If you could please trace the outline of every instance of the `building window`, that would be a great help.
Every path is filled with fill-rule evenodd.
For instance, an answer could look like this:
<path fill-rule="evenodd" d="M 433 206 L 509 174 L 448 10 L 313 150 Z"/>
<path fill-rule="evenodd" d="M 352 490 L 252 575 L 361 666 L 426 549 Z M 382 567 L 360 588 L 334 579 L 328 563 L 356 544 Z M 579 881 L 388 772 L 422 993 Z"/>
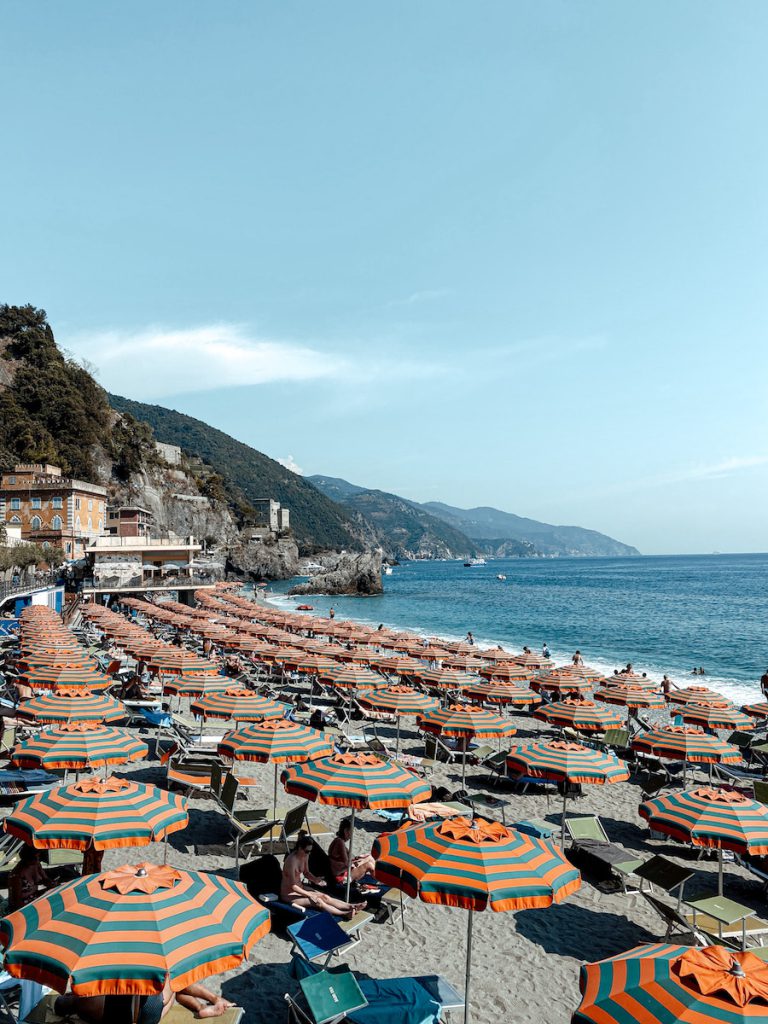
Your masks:
<path fill-rule="evenodd" d="M 15 475 L 11 475 L 7 477 L 7 483 L 10 484 L 15 484 L 16 482 L 16 477 Z"/>
<path fill-rule="evenodd" d="M 91 511 L 93 510 L 93 500 L 89 500 L 88 503 L 88 510 Z"/>
<path fill-rule="evenodd" d="M 57 515 L 53 517 L 52 524 L 52 529 L 57 530 L 61 530 L 63 525 L 62 517 Z"/>
<path fill-rule="evenodd" d="M 103 528 L 103 520 L 100 518 L 98 521 L 98 529 L 100 533 L 102 532 Z"/>
<path fill-rule="evenodd" d="M 52 502 L 52 509 L 63 509 L 63 501 L 62 497 L 58 496 L 57 497 L 53 497 Z"/>
<path fill-rule="evenodd" d="M 42 526 L 42 522 L 40 516 L 33 516 L 30 524 L 31 530 L 36 531 L 40 530 Z"/>
<path fill-rule="evenodd" d="M 31 500 L 31 509 L 41 509 L 42 505 L 41 498 L 37 497 L 33 497 Z"/>
<path fill-rule="evenodd" d="M 81 499 L 77 497 L 74 499 L 75 503 L 75 510 L 79 510 L 81 506 Z"/>
<path fill-rule="evenodd" d="M 88 530 L 89 532 L 92 531 L 92 519 L 90 516 L 88 519 Z"/>
<path fill-rule="evenodd" d="M 75 520 L 75 525 L 77 530 L 80 531 L 81 529 L 81 520 L 79 516 L 77 516 Z"/>
<path fill-rule="evenodd" d="M 20 510 L 20 498 L 11 498 L 10 504 L 11 510 Z"/>
<path fill-rule="evenodd" d="M 10 520 L 11 525 L 12 524 L 17 525 L 21 523 L 21 520 L 19 516 L 12 516 Z"/>

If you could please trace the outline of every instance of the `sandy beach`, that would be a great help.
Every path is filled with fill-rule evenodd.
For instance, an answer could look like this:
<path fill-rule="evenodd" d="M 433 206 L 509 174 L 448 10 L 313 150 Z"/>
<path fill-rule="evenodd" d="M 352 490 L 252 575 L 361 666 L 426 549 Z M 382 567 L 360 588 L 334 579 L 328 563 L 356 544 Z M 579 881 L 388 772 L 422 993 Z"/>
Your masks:
<path fill-rule="evenodd" d="M 641 896 L 611 891 L 585 877 L 579 890 L 558 907 L 512 913 L 475 914 L 472 1019 L 480 1024 L 509 1020 L 535 1020 L 544 1024 L 566 1024 L 579 1002 L 578 979 L 580 963 L 610 956 L 664 935 L 664 925 Z M 367 926 L 363 940 L 345 959 L 354 969 L 378 978 L 439 972 L 462 992 L 464 983 L 466 911 L 411 902 L 402 928 L 400 921 Z M 569 814 L 599 813 L 610 839 L 641 857 L 661 853 L 697 871 L 686 887 L 686 898 L 716 891 L 716 860 L 665 840 L 650 841 L 648 828 L 636 814 L 641 798 L 639 785 L 632 780 L 615 786 L 583 786 L 583 796 L 569 801 Z M 247 1022 L 271 1022 L 285 1019 L 284 993 L 298 990 L 289 970 L 290 943 L 278 932 L 258 943 L 244 967 L 211 980 L 212 986 L 245 1008 Z M 220 847 L 228 841 L 226 819 L 211 799 L 193 796 L 189 801 L 190 827 L 170 838 L 169 861 L 179 867 L 220 872 L 235 878 L 234 857 Z M 551 789 L 518 796 L 503 786 L 493 791 L 505 800 L 506 822 L 538 817 L 559 823 L 562 801 Z M 726 865 L 725 893 L 761 913 L 765 910 L 759 882 L 731 863 Z M 269 806 L 272 799 L 273 766 L 248 764 L 247 770 L 260 781 L 241 806 Z M 359 812 L 354 849 L 366 848 L 387 825 L 371 811 Z M 104 869 L 134 859 L 163 860 L 162 844 L 135 851 L 108 851 Z M 149 760 L 115 774 L 164 785 L 165 770 Z M 545 724 L 518 714 L 516 740 L 553 733 Z M 335 829 L 346 812 L 341 809 L 310 805 L 311 816 Z M 461 781 L 456 769 L 442 766 L 428 779 L 434 785 L 457 789 Z M 471 768 L 467 774 L 467 790 L 489 792 L 486 773 Z M 403 750 L 423 754 L 423 745 L 408 719 Z M 299 801 L 282 794 L 281 803 L 289 808 Z M 321 840 L 326 849 L 331 837 Z"/>

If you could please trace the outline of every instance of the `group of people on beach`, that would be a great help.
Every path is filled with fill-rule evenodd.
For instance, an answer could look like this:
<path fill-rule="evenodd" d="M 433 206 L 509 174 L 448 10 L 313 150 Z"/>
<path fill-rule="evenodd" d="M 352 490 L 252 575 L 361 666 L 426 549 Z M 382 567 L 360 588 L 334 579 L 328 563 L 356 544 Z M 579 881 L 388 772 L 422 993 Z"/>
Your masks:
<path fill-rule="evenodd" d="M 286 858 L 283 867 L 280 893 L 282 901 L 298 906 L 327 912 L 335 916 L 350 918 L 357 912 L 365 908 L 365 902 L 350 902 L 333 897 L 326 890 L 327 880 L 314 874 L 309 867 L 309 859 L 315 845 L 314 839 L 307 832 L 301 832 L 293 850 Z M 350 858 L 348 846 L 352 836 L 352 823 L 350 818 L 344 818 L 328 850 L 331 874 L 338 885 L 344 885 L 348 882 L 358 883 L 375 868 L 375 862 L 370 854 Z"/>

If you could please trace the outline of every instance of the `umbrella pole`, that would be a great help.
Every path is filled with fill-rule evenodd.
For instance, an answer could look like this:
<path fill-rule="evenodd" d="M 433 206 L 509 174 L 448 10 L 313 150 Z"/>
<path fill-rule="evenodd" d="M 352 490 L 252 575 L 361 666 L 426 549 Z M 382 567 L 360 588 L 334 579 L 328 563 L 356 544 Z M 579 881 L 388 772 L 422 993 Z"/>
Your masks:
<path fill-rule="evenodd" d="M 400 716 L 396 714 L 397 725 L 396 740 L 396 760 L 399 756 L 400 734 Z"/>
<path fill-rule="evenodd" d="M 473 920 L 474 914 L 472 909 L 468 909 L 467 941 L 465 987 L 464 1024 L 469 1024 L 470 989 L 471 977 L 472 944 L 473 926 Z"/>
<path fill-rule="evenodd" d="M 718 895 L 723 896 L 723 861 L 722 844 L 718 844 Z"/>
<path fill-rule="evenodd" d="M 566 829 L 565 827 L 566 817 L 567 795 L 567 787 L 568 783 L 567 780 L 563 780 L 563 802 L 561 822 L 561 850 L 564 850 Z"/>
<path fill-rule="evenodd" d="M 467 750 L 465 747 L 462 751 L 462 790 L 466 789 L 465 788 L 466 759 L 467 754 Z"/>
<path fill-rule="evenodd" d="M 351 832 L 349 846 L 348 867 L 347 871 L 346 892 L 345 898 L 347 903 L 349 903 L 350 897 L 352 862 L 355 824 L 355 810 L 353 807 L 351 817 Z"/>
<path fill-rule="evenodd" d="M 274 772 L 273 795 L 273 820 L 276 820 L 276 810 L 277 794 L 278 772 L 278 764 L 276 760 L 274 763 Z"/>

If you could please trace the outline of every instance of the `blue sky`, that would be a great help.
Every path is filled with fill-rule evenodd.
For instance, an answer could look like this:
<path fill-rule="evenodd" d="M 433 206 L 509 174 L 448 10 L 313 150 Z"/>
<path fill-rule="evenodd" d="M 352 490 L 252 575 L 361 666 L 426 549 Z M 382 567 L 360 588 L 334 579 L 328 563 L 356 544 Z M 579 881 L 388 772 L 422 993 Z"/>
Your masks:
<path fill-rule="evenodd" d="M 10 1 L 3 6 L 2 102 L 6 148 L 0 171 L 4 208 L 0 263 L 3 300 L 45 307 L 61 345 L 98 365 L 101 382 L 114 391 L 192 413 L 308 473 L 336 475 L 422 500 L 495 506 L 546 521 L 595 527 L 650 552 L 765 550 L 768 489 L 766 282 L 768 76 L 764 56 L 768 9 L 763 2 L 455 2 L 105 3 L 36 4 Z"/>

